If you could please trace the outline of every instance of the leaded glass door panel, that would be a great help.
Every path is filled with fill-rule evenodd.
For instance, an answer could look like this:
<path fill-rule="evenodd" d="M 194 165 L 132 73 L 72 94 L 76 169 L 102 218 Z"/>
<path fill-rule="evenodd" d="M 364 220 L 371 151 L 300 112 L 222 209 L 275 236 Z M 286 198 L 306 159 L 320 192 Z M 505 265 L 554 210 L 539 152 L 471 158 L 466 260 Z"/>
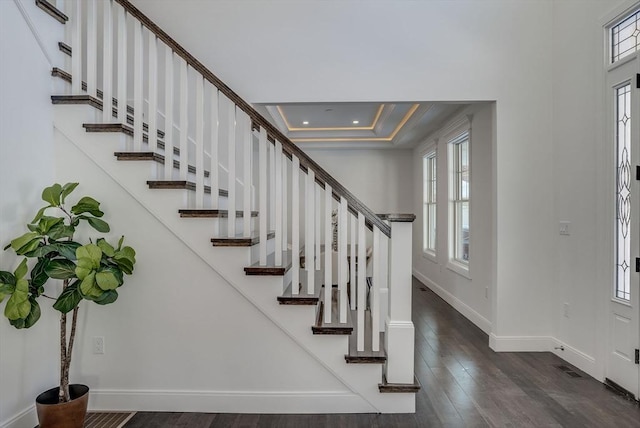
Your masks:
<path fill-rule="evenodd" d="M 640 397 L 640 367 L 635 361 L 635 350 L 640 347 L 639 287 L 640 277 L 636 269 L 636 258 L 640 256 L 639 240 L 640 236 L 640 182 L 636 176 L 636 166 L 640 164 L 640 110 L 639 91 L 637 87 L 638 61 L 638 55 L 634 54 L 623 63 L 608 71 L 608 96 L 612 107 L 611 111 L 608 140 L 612 150 L 612 164 L 610 170 L 614 176 L 611 192 L 615 194 L 612 219 L 613 239 L 611 264 L 613 268 L 612 272 L 608 318 L 608 335 L 606 373 L 606 378 L 633 394 L 636 398 Z"/>

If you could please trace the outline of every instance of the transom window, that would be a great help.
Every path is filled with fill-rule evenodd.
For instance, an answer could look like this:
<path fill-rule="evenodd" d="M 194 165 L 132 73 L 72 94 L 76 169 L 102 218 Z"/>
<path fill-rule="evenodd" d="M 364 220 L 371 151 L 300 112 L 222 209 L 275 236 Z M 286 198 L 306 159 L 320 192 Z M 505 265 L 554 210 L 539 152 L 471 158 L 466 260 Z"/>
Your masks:
<path fill-rule="evenodd" d="M 631 197 L 631 167 L 630 162 L 631 152 L 631 85 L 628 84 L 616 89 L 616 170 L 616 191 L 617 195 L 616 218 L 616 289 L 615 293 L 616 297 L 625 300 L 630 300 L 631 239 L 630 232 Z"/>
<path fill-rule="evenodd" d="M 469 134 L 465 133 L 450 141 L 451 167 L 451 191 L 452 213 L 452 252 L 451 256 L 453 260 L 464 265 L 468 265 L 469 259 L 469 238 L 470 234 L 469 213 L 470 178 L 469 163 Z"/>
<path fill-rule="evenodd" d="M 640 44 L 640 9 L 616 25 L 611 28 L 611 64 L 639 50 Z"/>
<path fill-rule="evenodd" d="M 423 192 L 423 251 L 427 253 L 435 254 L 436 248 L 436 186 L 437 182 L 436 175 L 436 152 L 432 151 L 423 157 L 423 175 L 424 179 Z"/>

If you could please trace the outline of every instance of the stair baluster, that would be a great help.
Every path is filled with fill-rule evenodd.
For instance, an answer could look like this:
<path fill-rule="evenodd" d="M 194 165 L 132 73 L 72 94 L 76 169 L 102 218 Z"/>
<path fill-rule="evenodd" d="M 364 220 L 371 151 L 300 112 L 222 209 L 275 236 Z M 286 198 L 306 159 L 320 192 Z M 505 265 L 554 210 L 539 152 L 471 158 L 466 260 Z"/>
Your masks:
<path fill-rule="evenodd" d="M 189 128 L 188 89 L 188 66 L 185 60 L 179 57 L 179 143 L 180 154 L 179 179 L 185 181 L 188 179 L 188 136 Z"/>
<path fill-rule="evenodd" d="M 292 181 L 291 202 L 291 228 L 292 246 L 291 250 L 292 258 L 292 295 L 299 295 L 300 273 L 300 201 L 300 174 L 301 174 L 299 158 L 292 154 L 291 183 Z"/>
<path fill-rule="evenodd" d="M 148 31 L 148 72 L 148 113 L 147 117 L 148 125 L 148 150 L 154 153 L 157 149 L 157 124 L 158 102 L 158 63 L 157 38 L 153 32 Z M 105 93 L 105 99 L 111 99 L 106 97 Z"/>
<path fill-rule="evenodd" d="M 307 274 L 308 293 L 313 293 L 315 289 L 315 231 L 315 175 L 313 171 L 308 169 L 306 176 L 306 187 L 305 198 L 306 202 L 305 213 L 305 267 Z"/>
<path fill-rule="evenodd" d="M 143 49 L 143 42 L 142 38 L 143 26 L 139 21 L 133 19 L 134 52 L 133 75 L 133 91 L 134 95 L 133 106 L 134 110 L 133 115 L 133 127 L 134 131 L 133 140 L 133 152 L 141 152 L 143 136 L 143 104 L 144 96 Z M 182 179 L 186 180 L 186 176 Z M 181 109 L 184 107 L 181 104 Z"/>
<path fill-rule="evenodd" d="M 219 198 L 218 196 L 220 187 L 219 180 L 219 146 L 220 134 L 219 115 L 220 97 L 218 89 L 212 85 L 206 85 L 211 88 L 209 122 L 210 120 L 210 147 L 209 152 L 210 156 L 209 169 L 210 173 L 209 175 L 211 191 L 211 209 L 219 209 Z M 219 232 L 219 228 L 215 232 Z"/>
<path fill-rule="evenodd" d="M 195 117 L 195 182 L 196 186 L 195 193 L 195 207 L 201 210 L 204 206 L 204 196 L 205 198 L 204 185 L 205 176 L 204 169 L 205 159 L 204 146 L 204 81 L 201 75 L 197 74 L 195 77 L 195 87 L 196 91 L 195 108 L 196 112 Z M 228 221 L 235 221 L 235 213 L 230 212 Z M 182 162 L 186 162 L 186 155 Z"/>
<path fill-rule="evenodd" d="M 175 59 L 172 49 L 164 44 L 165 56 L 165 118 L 164 122 L 165 142 L 164 155 L 165 159 L 164 164 L 164 180 L 172 180 L 174 167 L 173 164 L 173 149 L 176 136 L 173 123 L 174 117 L 174 65 Z M 124 108 L 118 108 L 118 117 L 120 117 L 120 112 Z M 121 106 L 119 99 L 118 106 Z"/>
<path fill-rule="evenodd" d="M 71 46 L 75 51 L 72 57 L 72 95 L 79 95 L 83 94 L 82 87 L 83 74 L 82 73 L 82 20 L 81 16 L 82 10 L 82 0 L 72 0 L 72 15 Z"/>
<path fill-rule="evenodd" d="M 252 170 L 251 161 L 253 157 L 252 148 L 252 143 L 253 137 L 250 117 L 245 113 L 240 110 L 243 118 L 242 129 L 243 170 L 243 236 L 247 238 L 251 236 L 251 226 L 252 194 Z"/>
<path fill-rule="evenodd" d="M 333 199 L 331 186 L 326 182 L 324 192 L 325 196 L 324 205 L 324 225 L 325 229 L 324 240 L 325 272 L 324 276 L 325 298 L 324 323 L 330 323 L 332 315 L 331 311 L 332 303 L 331 305 L 333 287 L 332 274 L 332 258 L 333 252 L 332 245 L 332 203 Z M 343 305 L 342 300 L 338 304 Z"/>
<path fill-rule="evenodd" d="M 283 190 L 282 177 L 282 145 L 279 141 L 275 141 L 275 168 L 273 173 L 275 176 L 275 186 L 274 190 L 275 194 L 273 205 L 275 209 L 274 221 L 275 225 L 275 265 L 277 266 L 282 265 L 283 239 L 282 232 L 283 228 L 282 219 L 283 206 L 282 199 Z"/>
<path fill-rule="evenodd" d="M 259 137 L 258 159 L 259 175 L 259 233 L 260 237 L 259 250 L 259 259 L 260 265 L 265 266 L 267 262 L 267 214 L 268 210 L 267 205 L 267 145 L 267 134 L 265 129 L 261 127 Z"/>
<path fill-rule="evenodd" d="M 357 266 L 357 326 L 365 326 L 365 316 L 367 289 L 366 278 L 366 247 L 365 224 L 364 214 L 358 212 L 358 244 L 357 251 L 358 255 Z M 364 351 L 364 328 L 357 328 L 357 351 Z"/>
<path fill-rule="evenodd" d="M 112 105 L 113 93 L 113 36 L 112 25 L 113 27 L 112 12 L 113 4 L 111 0 L 107 0 L 102 3 L 103 7 L 103 45 L 102 49 L 103 57 L 103 66 L 102 71 L 103 77 L 102 81 L 103 101 L 103 123 L 109 123 L 113 121 Z"/>
<path fill-rule="evenodd" d="M 338 212 L 338 263 L 338 284 L 340 307 L 340 315 L 339 317 L 340 323 L 347 323 L 347 312 L 349 309 L 349 304 L 347 294 L 347 279 L 348 274 L 347 261 L 347 248 L 348 226 L 348 217 L 347 202 L 345 198 L 341 195 Z"/>

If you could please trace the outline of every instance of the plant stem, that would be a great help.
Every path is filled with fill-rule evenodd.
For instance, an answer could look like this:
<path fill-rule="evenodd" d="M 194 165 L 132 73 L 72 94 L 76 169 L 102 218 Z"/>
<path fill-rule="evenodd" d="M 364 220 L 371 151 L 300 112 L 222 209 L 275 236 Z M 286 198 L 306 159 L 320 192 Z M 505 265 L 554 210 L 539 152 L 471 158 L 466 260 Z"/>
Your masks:
<path fill-rule="evenodd" d="M 64 368 L 66 359 L 67 358 L 66 353 L 66 314 L 62 313 L 60 319 L 60 376 L 59 399 L 60 403 L 69 401 L 68 381 L 65 389 L 65 372 Z"/>

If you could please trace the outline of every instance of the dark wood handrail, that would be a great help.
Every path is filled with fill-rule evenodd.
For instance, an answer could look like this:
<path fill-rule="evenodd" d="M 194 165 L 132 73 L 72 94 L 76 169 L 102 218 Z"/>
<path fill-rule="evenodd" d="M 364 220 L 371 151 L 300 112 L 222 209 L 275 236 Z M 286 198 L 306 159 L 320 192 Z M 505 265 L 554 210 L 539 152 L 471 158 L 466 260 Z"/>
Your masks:
<path fill-rule="evenodd" d="M 387 236 L 391 236 L 391 227 L 365 205 L 334 178 L 291 141 L 248 103 L 245 101 L 192 55 L 142 12 L 127 0 L 115 0 L 129 13 L 138 20 L 177 54 L 185 60 L 187 64 L 199 73 L 246 113 L 254 123 L 265 129 L 270 137 L 281 142 L 284 152 L 290 155 L 294 155 L 299 158 L 301 169 L 305 170 L 312 169 L 316 175 L 316 179 L 322 186 L 326 182 L 331 186 L 333 195 L 338 200 L 342 195 L 347 201 L 349 208 L 352 212 L 360 212 L 364 215 L 368 225 L 377 227 Z"/>

